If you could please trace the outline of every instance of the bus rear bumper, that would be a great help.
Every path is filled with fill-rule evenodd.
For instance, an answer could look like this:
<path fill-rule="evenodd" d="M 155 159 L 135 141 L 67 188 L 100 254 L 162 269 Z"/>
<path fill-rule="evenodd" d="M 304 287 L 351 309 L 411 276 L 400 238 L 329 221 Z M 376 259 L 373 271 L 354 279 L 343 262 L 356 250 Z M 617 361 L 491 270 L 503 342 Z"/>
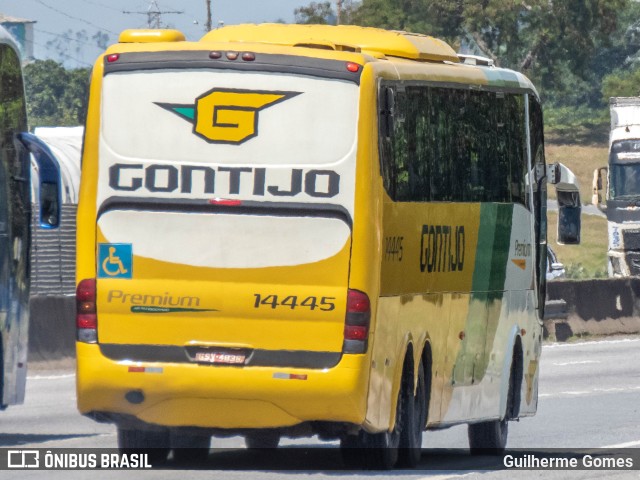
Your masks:
<path fill-rule="evenodd" d="M 310 421 L 325 421 L 361 424 L 365 419 L 368 378 L 366 366 L 367 355 L 344 355 L 338 365 L 332 368 L 319 370 L 279 367 L 243 367 L 164 363 L 135 363 L 110 360 L 101 354 L 98 345 L 77 343 L 77 387 L 78 407 L 81 413 L 115 421 L 119 418 L 134 418 L 144 423 L 170 427 L 196 427 L 218 429 L 238 429 L 287 427 Z"/>

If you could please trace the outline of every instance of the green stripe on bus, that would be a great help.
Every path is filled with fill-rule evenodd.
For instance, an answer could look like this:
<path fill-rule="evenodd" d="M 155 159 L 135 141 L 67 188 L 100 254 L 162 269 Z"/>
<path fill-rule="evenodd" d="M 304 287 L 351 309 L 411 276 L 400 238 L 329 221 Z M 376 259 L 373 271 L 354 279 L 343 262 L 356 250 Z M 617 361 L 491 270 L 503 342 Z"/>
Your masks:
<path fill-rule="evenodd" d="M 490 354 L 501 313 L 503 292 L 505 288 L 507 265 L 509 254 L 512 225 L 513 205 L 509 204 L 486 203 L 481 205 L 480 220 L 476 257 L 468 315 L 465 327 L 465 335 L 452 372 L 452 380 L 455 385 L 473 385 L 482 380 L 486 373 Z"/>
<path fill-rule="evenodd" d="M 504 286 L 509 252 L 512 225 L 513 205 L 488 203 L 481 206 L 480 221 L 475 265 L 472 284 L 472 291 L 477 292 L 500 291 L 504 290 Z"/>

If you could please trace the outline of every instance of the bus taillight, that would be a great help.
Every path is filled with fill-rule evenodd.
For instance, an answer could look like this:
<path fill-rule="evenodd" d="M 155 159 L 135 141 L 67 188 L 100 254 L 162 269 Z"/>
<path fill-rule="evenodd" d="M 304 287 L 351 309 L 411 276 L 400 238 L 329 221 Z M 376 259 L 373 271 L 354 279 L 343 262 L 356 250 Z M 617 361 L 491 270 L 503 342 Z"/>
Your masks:
<path fill-rule="evenodd" d="M 219 198 L 209 199 L 208 203 L 212 205 L 223 206 L 238 206 L 242 205 L 242 200 L 226 199 Z"/>
<path fill-rule="evenodd" d="M 352 62 L 349 62 L 346 64 L 346 68 L 349 72 L 356 73 L 359 71 L 360 67 L 360 65 Z"/>
<path fill-rule="evenodd" d="M 371 311 L 369 298 L 365 293 L 355 290 L 348 290 L 347 307 L 345 322 L 344 334 L 343 353 L 364 353 L 367 351 L 369 330 Z"/>
<path fill-rule="evenodd" d="M 96 301 L 96 278 L 82 280 L 78 285 L 76 295 L 76 316 L 77 340 L 86 343 L 97 343 L 97 324 Z"/>

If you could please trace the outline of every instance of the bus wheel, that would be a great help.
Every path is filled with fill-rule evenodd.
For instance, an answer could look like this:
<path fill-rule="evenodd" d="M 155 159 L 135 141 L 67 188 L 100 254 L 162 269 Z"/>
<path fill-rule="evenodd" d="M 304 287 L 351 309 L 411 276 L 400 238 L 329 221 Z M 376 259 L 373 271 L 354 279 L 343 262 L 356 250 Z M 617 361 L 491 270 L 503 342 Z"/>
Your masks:
<path fill-rule="evenodd" d="M 411 468 L 416 467 L 419 462 L 421 457 L 422 435 L 424 427 L 426 422 L 428 409 L 425 376 L 424 369 L 421 361 L 418 368 L 418 378 L 415 395 L 413 393 L 413 381 L 408 381 L 411 377 L 406 377 L 408 380 L 404 382 L 403 389 L 407 389 L 403 398 L 406 398 L 406 405 L 402 407 L 406 420 L 403 424 L 403 429 L 400 436 L 398 465 Z"/>
<path fill-rule="evenodd" d="M 471 453 L 475 455 L 482 454 L 488 454 L 497 455 L 502 453 L 506 447 L 508 432 L 508 420 L 506 419 L 483 422 L 475 424 L 468 425 L 468 433 L 470 449 Z"/>
<path fill-rule="evenodd" d="M 173 458 L 178 463 L 184 464 L 201 463 L 207 460 L 209 453 L 211 440 L 210 436 L 202 435 L 183 435 L 174 434 L 171 439 L 171 444 L 173 451 Z"/>
<path fill-rule="evenodd" d="M 263 449 L 268 448 L 273 449 L 278 447 L 281 438 L 280 433 L 276 430 L 265 429 L 263 430 L 258 430 L 245 435 L 245 443 L 248 449 Z"/>
<path fill-rule="evenodd" d="M 123 453 L 140 453 L 147 454 L 149 462 L 153 465 L 165 462 L 170 451 L 170 436 L 168 430 L 154 431 L 135 429 L 125 429 L 118 427 L 117 432 L 118 449 Z"/>
<path fill-rule="evenodd" d="M 507 406 L 504 419 L 471 424 L 468 427 L 468 435 L 471 455 L 483 454 L 499 455 L 505 450 L 508 436 L 508 420 L 513 417 L 518 370 L 519 363 L 514 352 L 510 372 L 509 383 L 507 395 Z"/>
<path fill-rule="evenodd" d="M 408 426 L 414 417 L 413 383 L 405 368 L 397 403 L 395 428 L 390 432 L 386 431 L 374 434 L 361 430 L 358 435 L 347 435 L 341 439 L 341 453 L 343 462 L 347 468 L 362 468 L 370 470 L 387 470 L 393 468 L 399 461 L 401 441 L 407 444 L 416 441 L 415 435 L 404 433 L 408 430 L 416 430 Z M 404 458 L 404 465 L 408 467 L 409 458 Z M 414 438 L 409 441 L 409 437 Z"/>
<path fill-rule="evenodd" d="M 348 468 L 356 468 L 368 470 L 387 470 L 393 468 L 398 460 L 399 432 L 395 429 L 391 432 L 383 432 L 372 434 L 362 430 L 357 436 L 353 435 L 348 435 L 341 440 L 341 454 L 344 465 Z"/>

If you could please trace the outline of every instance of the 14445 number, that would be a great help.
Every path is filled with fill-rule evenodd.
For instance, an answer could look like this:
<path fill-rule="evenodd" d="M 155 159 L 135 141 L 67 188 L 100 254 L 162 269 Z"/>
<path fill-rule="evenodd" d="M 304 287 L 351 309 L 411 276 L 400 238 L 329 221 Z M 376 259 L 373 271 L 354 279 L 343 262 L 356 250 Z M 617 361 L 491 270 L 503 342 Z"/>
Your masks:
<path fill-rule="evenodd" d="M 268 306 L 274 309 L 277 307 L 287 307 L 292 309 L 299 308 L 308 308 L 312 310 L 318 309 L 324 311 L 331 311 L 335 309 L 335 297 L 323 297 L 309 296 L 305 298 L 296 296 L 285 296 L 280 302 L 277 295 L 270 295 L 254 294 L 255 298 L 254 308 L 259 308 Z"/>

